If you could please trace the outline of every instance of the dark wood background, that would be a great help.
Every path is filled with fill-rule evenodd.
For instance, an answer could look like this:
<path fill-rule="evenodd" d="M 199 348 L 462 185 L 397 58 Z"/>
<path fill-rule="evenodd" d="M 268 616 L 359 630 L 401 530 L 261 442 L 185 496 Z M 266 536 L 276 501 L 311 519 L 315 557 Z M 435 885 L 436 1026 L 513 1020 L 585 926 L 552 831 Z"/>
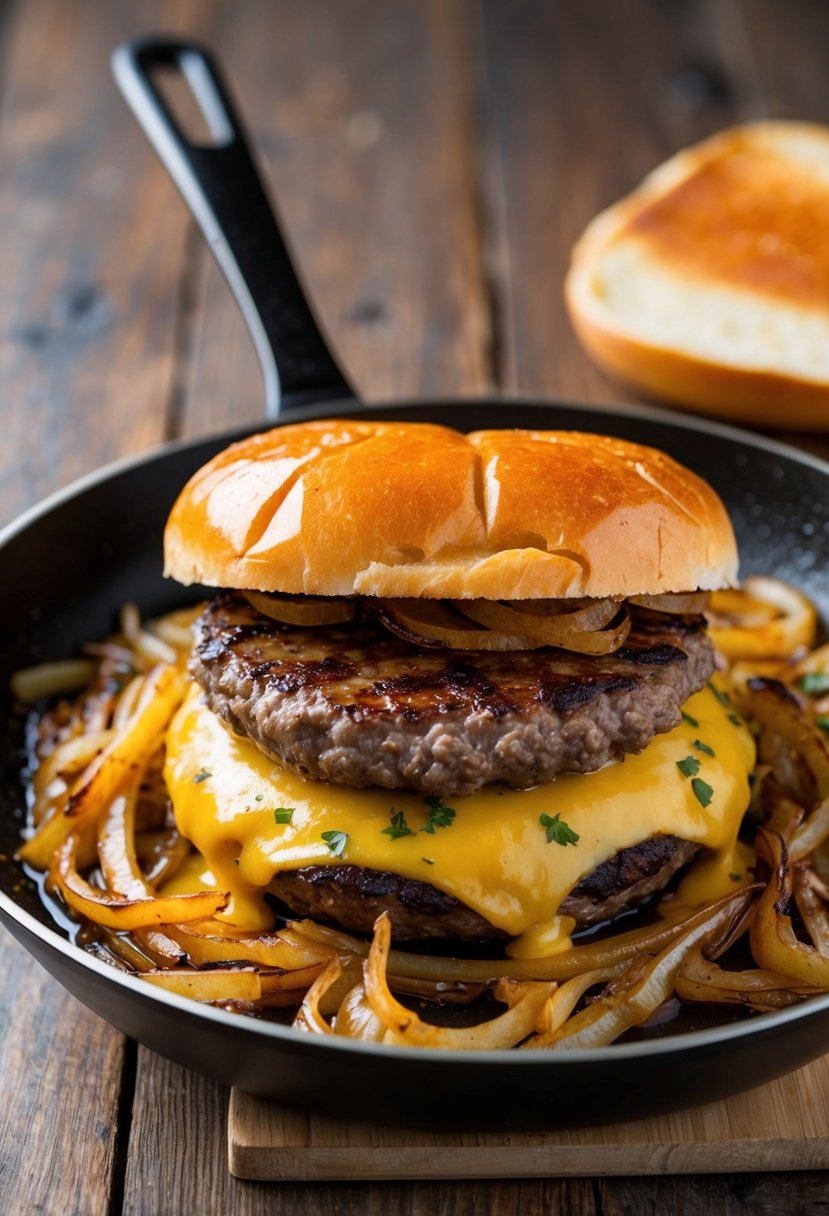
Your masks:
<path fill-rule="evenodd" d="M 261 387 L 252 350 L 227 291 L 176 195 L 117 96 L 107 68 L 111 48 L 122 38 L 158 29 L 190 32 L 217 46 L 240 93 L 312 297 L 348 372 L 366 399 L 501 391 L 596 401 L 630 399 L 591 366 L 571 335 L 560 294 L 569 248 L 587 220 L 680 146 L 736 121 L 771 116 L 829 120 L 829 5 L 821 0 L 329 0 L 8 0 L 0 3 L 0 522 L 91 468 L 170 437 L 195 435 L 260 417 Z M 226 1092 L 136 1046 L 80 1007 L 3 934 L 0 946 L 0 1211 L 4 1213 L 452 1213 L 771 1213 L 827 1211 L 827 1179 L 819 1174 L 481 1183 L 273 1186 L 234 1182 L 225 1168 Z M 795 439 L 827 453 L 826 439 L 798 435 Z"/>

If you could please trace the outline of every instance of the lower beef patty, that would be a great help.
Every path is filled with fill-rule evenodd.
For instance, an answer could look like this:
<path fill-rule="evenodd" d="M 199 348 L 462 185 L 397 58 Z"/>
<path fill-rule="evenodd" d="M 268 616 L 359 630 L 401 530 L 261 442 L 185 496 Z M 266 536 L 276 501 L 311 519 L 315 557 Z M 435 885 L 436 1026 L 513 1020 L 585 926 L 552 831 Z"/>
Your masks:
<path fill-rule="evenodd" d="M 503 940 L 508 936 L 463 903 L 428 884 L 352 865 L 328 866 L 310 866 L 276 875 L 269 888 L 294 914 L 334 922 L 347 930 L 369 934 L 378 915 L 387 910 L 392 920 L 394 940 L 418 940 L 442 938 L 476 941 Z M 559 911 L 574 918 L 579 929 L 613 918 L 638 905 L 665 887 L 672 877 L 693 859 L 701 846 L 671 836 L 655 837 L 617 853 L 584 878 L 562 904 Z"/>
<path fill-rule="evenodd" d="M 637 611 L 624 647 L 612 655 L 591 657 L 551 648 L 517 652 L 467 652 L 419 647 L 392 635 L 372 620 L 347 625 L 310 628 L 284 626 L 259 615 L 239 593 L 224 593 L 210 602 L 196 624 L 191 672 L 206 692 L 209 707 L 276 761 L 302 775 L 345 785 L 416 789 L 446 797 L 469 794 L 494 781 L 520 789 L 549 781 L 560 772 L 594 772 L 611 759 L 646 748 L 655 735 L 677 726 L 683 701 L 705 684 L 715 665 L 702 618 L 678 618 Z"/>

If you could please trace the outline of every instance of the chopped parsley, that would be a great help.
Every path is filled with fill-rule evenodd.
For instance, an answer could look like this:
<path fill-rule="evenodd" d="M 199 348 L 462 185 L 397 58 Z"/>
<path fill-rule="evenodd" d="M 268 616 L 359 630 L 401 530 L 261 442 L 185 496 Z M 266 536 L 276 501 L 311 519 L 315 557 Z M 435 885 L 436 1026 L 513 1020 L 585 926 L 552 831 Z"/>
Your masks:
<path fill-rule="evenodd" d="M 336 856 L 343 856 L 346 847 L 349 840 L 348 834 L 338 830 L 331 830 L 321 833 L 321 838 L 327 845 L 330 851 Z"/>
<path fill-rule="evenodd" d="M 276 824 L 288 824 L 291 822 L 294 812 L 294 808 L 284 807 L 279 807 L 274 809 L 274 816 Z"/>
<path fill-rule="evenodd" d="M 695 777 L 692 781 L 692 789 L 698 801 L 703 808 L 707 807 L 711 802 L 713 795 L 713 791 L 712 787 L 699 777 Z"/>
<path fill-rule="evenodd" d="M 733 882 L 737 882 L 741 881 L 742 875 L 732 871 L 729 875 L 730 880 Z"/>
<path fill-rule="evenodd" d="M 382 829 L 382 834 L 389 835 L 392 840 L 396 840 L 408 836 L 414 836 L 416 833 L 407 825 L 404 813 L 403 811 L 397 811 L 392 807 L 390 811 L 391 823 L 389 827 Z"/>
<path fill-rule="evenodd" d="M 255 797 L 255 801 L 260 802 L 264 800 L 264 795 L 262 794 L 257 794 Z"/>
<path fill-rule="evenodd" d="M 434 865 L 434 859 L 429 858 L 425 857 L 422 857 L 421 860 L 425 863 L 429 865 Z"/>
<path fill-rule="evenodd" d="M 735 713 L 729 713 L 727 716 L 729 721 L 734 725 L 738 727 L 743 725 L 741 718 Z"/>
<path fill-rule="evenodd" d="M 693 744 L 694 748 L 712 757 L 715 757 L 716 753 L 710 746 L 698 739 L 696 739 Z"/>
<path fill-rule="evenodd" d="M 700 762 L 698 758 L 690 754 L 682 760 L 676 762 L 678 768 L 685 778 L 694 778 L 700 769 Z"/>
<path fill-rule="evenodd" d="M 689 714 L 682 710 L 681 714 L 682 720 L 691 726 L 695 729 L 699 729 L 699 721 Z"/>
<path fill-rule="evenodd" d="M 546 838 L 548 843 L 556 843 L 563 846 L 577 843 L 580 837 L 568 824 L 560 819 L 560 812 L 552 817 L 543 812 L 539 817 L 539 821 L 546 830 Z"/>
<path fill-rule="evenodd" d="M 722 706 L 731 706 L 731 701 L 730 696 L 725 692 L 717 688 L 713 683 L 709 681 L 708 686 L 711 691 Z"/>
<path fill-rule="evenodd" d="M 435 834 L 436 827 L 447 828 L 451 826 L 456 816 L 456 811 L 442 802 L 438 795 L 428 795 L 423 801 L 431 809 L 431 813 L 426 823 L 420 830 L 429 834 Z"/>
<path fill-rule="evenodd" d="M 818 728 L 823 731 L 829 733 L 829 715 L 818 715 L 815 720 L 815 723 Z"/>
<path fill-rule="evenodd" d="M 829 692 L 829 674 L 818 672 L 804 674 L 797 683 L 802 691 L 808 694 L 817 694 Z"/>
<path fill-rule="evenodd" d="M 203 767 L 193 778 L 194 783 L 199 784 L 203 782 L 213 775 L 210 771 Z"/>

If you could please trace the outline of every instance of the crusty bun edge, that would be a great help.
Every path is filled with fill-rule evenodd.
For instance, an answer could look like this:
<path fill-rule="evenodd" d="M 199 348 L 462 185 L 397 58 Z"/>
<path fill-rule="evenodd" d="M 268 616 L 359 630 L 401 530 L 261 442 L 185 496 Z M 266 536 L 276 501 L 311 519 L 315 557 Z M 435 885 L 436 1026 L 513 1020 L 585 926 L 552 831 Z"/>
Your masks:
<path fill-rule="evenodd" d="M 565 300 L 572 325 L 585 349 L 603 370 L 657 400 L 664 400 L 692 410 L 700 409 L 731 420 L 784 429 L 829 427 L 829 385 L 822 380 L 771 370 L 731 365 L 635 336 L 597 297 L 590 281 L 604 250 L 636 217 L 727 148 L 745 139 L 760 143 L 783 136 L 829 140 L 827 130 L 816 123 L 762 122 L 730 128 L 678 153 L 652 171 L 634 191 L 596 216 L 588 225 L 574 247 L 564 287 Z"/>
<path fill-rule="evenodd" d="M 705 481 L 656 450 L 610 437 L 574 432 L 487 431 L 464 436 L 443 426 L 332 420 L 284 427 L 241 441 L 216 457 L 190 480 L 173 508 L 165 534 L 165 573 L 184 583 L 299 594 L 399 597 L 521 599 L 630 595 L 717 588 L 737 581 L 737 555 L 733 531 L 722 503 Z"/>

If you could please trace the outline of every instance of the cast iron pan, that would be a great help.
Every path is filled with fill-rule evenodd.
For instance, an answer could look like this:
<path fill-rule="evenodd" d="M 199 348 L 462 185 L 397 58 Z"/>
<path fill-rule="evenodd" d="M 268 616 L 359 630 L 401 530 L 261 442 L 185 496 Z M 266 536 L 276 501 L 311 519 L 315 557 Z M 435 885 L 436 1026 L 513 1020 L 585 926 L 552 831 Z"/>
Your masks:
<path fill-rule="evenodd" d="M 24 814 L 18 732 L 4 731 L 0 796 L 0 917 L 14 935 L 70 992 L 122 1031 L 182 1064 L 249 1091 L 312 1108 L 361 1118 L 504 1128 L 597 1122 L 652 1114 L 718 1098 L 754 1086 L 808 1062 L 829 1048 L 829 997 L 718 1028 L 589 1051 L 556 1053 L 408 1051 L 318 1038 L 202 1006 L 145 986 L 75 948 L 55 926 L 14 857 Z M 219 259 L 250 324 L 265 373 L 268 410 L 274 418 L 281 402 L 290 421 L 364 412 L 329 353 L 306 304 L 219 73 L 205 50 L 180 42 L 151 40 L 121 47 L 114 59 L 115 74 L 128 101 L 180 187 Z M 0 688 L 7 689 L 9 675 L 24 664 L 74 654 L 80 642 L 112 631 L 120 604 L 134 599 L 149 616 L 174 609 L 191 594 L 161 579 L 161 535 L 169 508 L 186 478 L 237 434 L 173 445 L 86 478 L 16 521 L 0 535 Z M 745 572 L 768 572 L 798 584 L 818 603 L 825 624 L 829 618 L 829 465 L 735 429 L 642 408 L 593 408 L 557 403 L 490 399 L 372 406 L 372 417 L 448 423 L 462 430 L 504 426 L 595 430 L 658 446 L 708 478 L 725 500 L 737 530 Z M 159 68 L 184 73 L 214 133 L 210 147 L 189 144 L 155 88 Z"/>

